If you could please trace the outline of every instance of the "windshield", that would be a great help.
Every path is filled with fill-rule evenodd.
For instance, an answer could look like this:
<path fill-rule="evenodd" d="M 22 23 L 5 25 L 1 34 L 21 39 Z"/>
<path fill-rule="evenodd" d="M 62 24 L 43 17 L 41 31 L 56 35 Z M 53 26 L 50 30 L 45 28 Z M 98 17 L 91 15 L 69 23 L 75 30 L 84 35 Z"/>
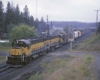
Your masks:
<path fill-rule="evenodd" d="M 12 43 L 12 47 L 26 47 L 26 44 L 24 42 L 20 41 L 15 41 Z"/>

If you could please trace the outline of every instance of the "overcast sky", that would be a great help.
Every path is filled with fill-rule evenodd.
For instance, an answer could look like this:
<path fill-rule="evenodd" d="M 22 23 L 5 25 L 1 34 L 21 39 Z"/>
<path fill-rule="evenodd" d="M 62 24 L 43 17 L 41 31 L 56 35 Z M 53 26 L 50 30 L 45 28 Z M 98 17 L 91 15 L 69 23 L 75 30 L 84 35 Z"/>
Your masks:
<path fill-rule="evenodd" d="M 43 15 L 43 17 L 46 22 L 46 18 L 48 14 L 49 20 L 50 21 L 74 21 L 89 22 L 95 22 L 96 20 L 96 11 L 93 10 L 98 10 L 98 9 L 100 10 L 100 0 L 37 0 L 37 16 L 40 20 Z M 36 0 L 2 0 L 5 10 L 8 2 L 8 1 L 11 2 L 13 1 L 13 5 L 16 6 L 16 4 L 19 4 L 20 10 L 23 11 L 23 9 L 25 6 L 26 5 L 27 5 L 29 9 L 30 15 L 33 15 L 34 18 L 36 18 Z M 99 12 L 98 16 L 98 21 L 100 21 L 100 11 Z"/>

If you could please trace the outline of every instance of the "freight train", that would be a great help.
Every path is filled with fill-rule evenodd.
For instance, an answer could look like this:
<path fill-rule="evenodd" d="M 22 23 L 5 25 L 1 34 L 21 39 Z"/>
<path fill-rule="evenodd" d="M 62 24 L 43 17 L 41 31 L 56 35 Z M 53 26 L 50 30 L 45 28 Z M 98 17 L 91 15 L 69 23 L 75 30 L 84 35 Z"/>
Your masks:
<path fill-rule="evenodd" d="M 68 43 L 69 42 L 69 38 L 73 37 L 71 38 L 75 39 L 83 35 L 85 33 L 82 31 L 78 31 L 80 30 L 69 33 L 64 33 L 60 35 L 50 36 L 45 37 L 41 38 L 31 39 L 26 39 L 14 40 L 12 43 L 12 47 L 9 53 L 9 56 L 7 56 L 7 63 L 12 64 L 24 64 L 29 63 L 31 59 L 35 58 L 41 55 L 45 55 L 47 52 L 52 51 L 56 48 L 60 47 L 64 44 Z"/>

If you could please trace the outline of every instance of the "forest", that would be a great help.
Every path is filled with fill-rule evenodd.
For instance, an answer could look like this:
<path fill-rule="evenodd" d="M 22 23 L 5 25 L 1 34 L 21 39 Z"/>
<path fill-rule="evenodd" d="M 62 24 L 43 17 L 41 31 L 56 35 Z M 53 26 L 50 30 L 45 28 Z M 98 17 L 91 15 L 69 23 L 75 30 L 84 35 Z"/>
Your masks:
<path fill-rule="evenodd" d="M 11 32 L 12 28 L 19 25 L 20 27 L 20 24 L 25 24 L 31 27 L 32 27 L 34 26 L 37 31 L 38 35 L 41 35 L 41 33 L 47 31 L 47 30 L 52 28 L 52 26 L 58 27 L 62 27 L 63 28 L 67 26 L 68 27 L 70 28 L 68 29 L 72 28 L 76 28 L 78 29 L 83 28 L 96 27 L 96 24 L 94 23 L 78 22 L 76 21 L 48 21 L 48 24 L 50 25 L 47 25 L 42 16 L 40 20 L 38 18 L 34 19 L 34 16 L 30 14 L 29 10 L 27 5 L 26 4 L 23 10 L 24 11 L 20 11 L 20 9 L 18 3 L 15 7 L 13 4 L 14 3 L 9 2 L 8 1 L 7 6 L 5 10 L 4 11 L 4 6 L 2 1 L 0 1 L 0 39 L 3 35 L 4 38 L 4 34 L 12 33 Z"/>
<path fill-rule="evenodd" d="M 16 26 L 20 24 L 25 24 L 31 26 L 29 27 L 33 27 L 33 26 L 37 29 L 38 27 L 38 23 L 42 23 L 45 24 L 44 19 L 43 21 L 43 17 L 42 16 L 40 22 L 37 17 L 35 20 L 34 17 L 31 15 L 30 14 L 29 10 L 27 5 L 26 4 L 23 10 L 23 12 L 21 12 L 18 3 L 15 7 L 11 2 L 8 2 L 7 5 L 6 10 L 4 10 L 4 6 L 2 1 L 0 1 L 0 36 L 4 34 L 5 33 L 9 33 L 9 31 L 11 27 L 12 25 L 12 27 L 16 25 Z"/>

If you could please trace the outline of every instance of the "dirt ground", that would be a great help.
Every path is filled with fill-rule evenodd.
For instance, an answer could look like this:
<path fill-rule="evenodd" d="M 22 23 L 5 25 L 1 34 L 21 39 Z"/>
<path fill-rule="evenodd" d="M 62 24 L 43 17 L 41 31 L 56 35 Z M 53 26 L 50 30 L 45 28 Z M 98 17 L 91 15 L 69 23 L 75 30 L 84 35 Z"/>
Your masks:
<path fill-rule="evenodd" d="M 46 62 L 50 62 L 54 59 L 57 58 L 65 58 L 66 57 L 67 59 L 68 56 L 81 57 L 83 55 L 91 55 L 95 57 L 95 68 L 97 72 L 98 77 L 99 78 L 95 80 L 100 80 L 100 52 L 82 52 L 84 51 L 80 52 L 82 51 L 76 51 L 78 52 L 74 51 L 69 52 L 71 51 L 62 51 L 56 50 L 56 51 L 48 53 L 47 55 L 43 56 L 43 57 L 40 61 L 39 59 L 41 58 L 37 59 L 39 60 L 35 62 L 39 63 L 36 65 L 38 66 L 38 64 L 39 64 L 44 60 L 46 60 Z M 25 72 L 24 71 L 29 69 L 30 68 L 31 69 L 33 67 L 31 66 L 37 63 L 34 63 L 34 62 L 25 67 L 25 69 L 23 68 L 22 72 L 21 70 L 17 71 L 19 70 L 15 71 L 17 75 L 16 76 L 14 75 L 16 77 L 14 78 L 13 76 L 13 80 L 15 79 L 16 80 L 16 79 L 21 80 L 23 79 L 20 74 L 21 73 Z M 9 53 L 5 52 L 0 52 L 0 53 L 1 56 L 5 56 Z M 10 75 L 7 76 L 7 77 L 1 79 L 6 80 L 8 79 L 6 78 L 9 76 L 11 76 L 13 74 L 15 74 L 13 73 Z M 19 79 L 17 76 L 19 76 L 20 75 Z M 32 75 L 31 73 L 30 75 Z M 26 80 L 28 80 L 27 78 Z M 30 66 L 29 67 L 29 65 L 30 65 Z M 35 67 L 36 67 L 36 66 L 35 65 Z"/>
<path fill-rule="evenodd" d="M 27 70 L 32 69 L 32 67 L 37 67 L 39 63 L 40 64 L 43 60 L 46 60 L 46 62 L 51 62 L 53 59 L 61 57 L 59 58 L 65 58 L 66 57 L 67 59 L 68 56 L 81 57 L 83 55 L 91 55 L 95 57 L 94 59 L 95 67 L 98 77 L 99 78 L 95 80 L 100 80 L 100 52 L 95 52 L 91 51 L 93 52 L 83 51 L 67 51 L 67 50 L 69 46 L 69 44 L 65 46 L 64 47 L 49 53 L 44 56 L 37 59 L 35 61 L 28 65 L 24 67 L 23 68 L 11 73 L 12 74 L 7 75 L 6 77 L 0 78 L 0 80 L 12 80 L 10 79 L 15 80 L 22 80 L 25 78 L 23 77 L 27 77 L 25 75 L 21 76 L 20 74 L 21 74 Z M 0 56 L 4 56 L 8 55 L 8 52 L 4 52 L 0 51 Z M 80 39 L 80 43 L 81 41 L 83 39 Z M 24 79 L 26 80 L 28 80 L 28 79 Z M 31 73 L 30 75 L 32 75 Z M 78 41 L 79 43 L 79 40 Z"/>

